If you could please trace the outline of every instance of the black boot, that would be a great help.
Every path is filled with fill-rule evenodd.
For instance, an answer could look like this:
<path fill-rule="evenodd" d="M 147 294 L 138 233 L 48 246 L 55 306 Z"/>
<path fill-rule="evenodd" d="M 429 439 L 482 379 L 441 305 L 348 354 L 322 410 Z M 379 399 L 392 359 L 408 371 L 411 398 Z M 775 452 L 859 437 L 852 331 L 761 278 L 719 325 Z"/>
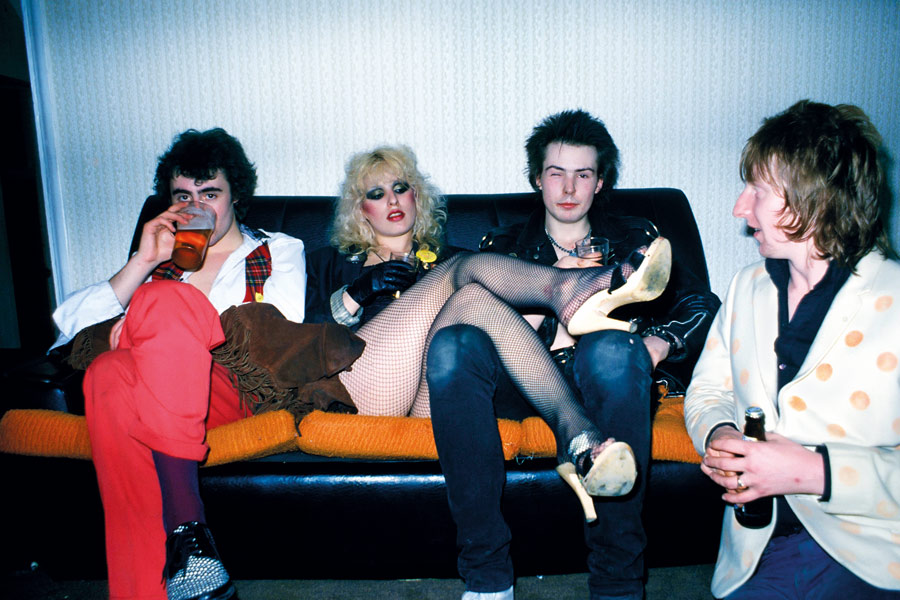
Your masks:
<path fill-rule="evenodd" d="M 166 584 L 168 600 L 225 600 L 235 597 L 235 589 L 216 549 L 211 533 L 205 524 L 194 521 L 180 524 L 166 540 L 166 563 L 162 574 Z"/>

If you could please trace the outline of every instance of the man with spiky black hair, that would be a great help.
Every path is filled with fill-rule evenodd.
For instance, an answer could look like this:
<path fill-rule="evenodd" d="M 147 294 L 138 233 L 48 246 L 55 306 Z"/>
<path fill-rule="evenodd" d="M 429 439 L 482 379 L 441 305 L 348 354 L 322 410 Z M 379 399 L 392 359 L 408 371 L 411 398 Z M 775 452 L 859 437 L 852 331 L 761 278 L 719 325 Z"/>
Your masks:
<path fill-rule="evenodd" d="M 688 271 L 675 256 L 669 287 L 662 298 L 652 304 L 633 304 L 626 310 L 636 330 L 605 330 L 573 338 L 551 313 L 523 315 L 535 327 L 600 433 L 632 446 L 638 471 L 634 488 L 623 489 L 623 497 L 594 499 L 596 520 L 585 525 L 591 598 L 642 598 L 644 575 L 643 552 L 647 542 L 641 519 L 649 466 L 653 381 L 665 380 L 673 391 L 685 385 L 663 368 L 669 363 L 696 359 L 719 303 L 703 278 Z M 427 366 L 433 428 L 452 515 L 457 525 L 459 550 L 458 569 L 466 584 L 465 600 L 504 600 L 513 598 L 513 568 L 509 553 L 511 535 L 500 511 L 500 500 L 505 479 L 502 450 L 495 417 L 522 417 L 505 411 L 511 406 L 509 385 L 494 348 L 483 332 L 471 326 L 452 326 L 438 332 L 431 343 Z M 545 118 L 532 132 L 526 143 L 527 177 L 541 202 L 527 222 L 496 229 L 484 236 L 481 251 L 499 252 L 561 268 L 597 267 L 598 260 L 577 257 L 575 243 L 592 236 L 608 238 L 609 250 L 603 264 L 623 263 L 658 236 L 656 227 L 646 219 L 609 214 L 604 208 L 606 193 L 618 180 L 619 152 L 603 122 L 582 110 L 567 110 Z M 591 456 L 575 467 L 581 476 L 590 468 Z M 457 393 L 461 381 L 466 381 L 467 394 Z"/>

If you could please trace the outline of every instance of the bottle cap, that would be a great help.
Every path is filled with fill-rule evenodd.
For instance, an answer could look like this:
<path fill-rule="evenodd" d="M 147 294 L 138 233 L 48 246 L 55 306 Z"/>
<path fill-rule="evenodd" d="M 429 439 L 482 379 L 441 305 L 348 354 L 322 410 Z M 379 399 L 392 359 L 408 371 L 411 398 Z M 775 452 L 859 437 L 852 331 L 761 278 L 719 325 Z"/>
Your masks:
<path fill-rule="evenodd" d="M 757 406 L 752 406 L 747 408 L 745 412 L 745 416 L 749 418 L 760 418 L 764 416 L 764 412 L 762 408 Z"/>

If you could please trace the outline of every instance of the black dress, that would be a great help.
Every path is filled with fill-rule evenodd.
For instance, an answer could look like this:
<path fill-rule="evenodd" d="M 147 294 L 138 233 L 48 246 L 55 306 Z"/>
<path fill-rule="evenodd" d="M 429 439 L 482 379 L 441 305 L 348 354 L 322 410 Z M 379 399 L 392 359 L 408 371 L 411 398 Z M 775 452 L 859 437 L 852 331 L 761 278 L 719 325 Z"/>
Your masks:
<path fill-rule="evenodd" d="M 304 321 L 309 323 L 336 322 L 332 313 L 331 298 L 335 291 L 357 279 L 366 270 L 375 266 L 362 266 L 366 259 L 365 254 L 345 254 L 330 246 L 317 249 L 307 254 L 306 266 L 307 270 L 306 304 Z M 357 314 L 360 318 L 359 322 L 349 326 L 354 331 L 381 311 L 394 299 L 389 293 L 376 298 L 372 304 L 361 309 Z M 465 249 L 453 246 L 443 246 L 440 251 L 436 264 Z M 417 280 L 427 272 L 420 264 L 417 274 Z"/>

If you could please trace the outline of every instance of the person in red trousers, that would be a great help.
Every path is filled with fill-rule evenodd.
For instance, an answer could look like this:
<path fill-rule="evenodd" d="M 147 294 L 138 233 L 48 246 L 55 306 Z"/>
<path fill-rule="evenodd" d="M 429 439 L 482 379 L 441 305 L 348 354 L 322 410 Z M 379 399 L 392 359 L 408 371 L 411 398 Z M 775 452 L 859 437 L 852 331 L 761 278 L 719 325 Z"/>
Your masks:
<path fill-rule="evenodd" d="M 250 415 L 233 386 L 226 368 L 212 362 L 210 350 L 225 341 L 219 315 L 229 307 L 246 302 L 267 302 L 276 306 L 288 320 L 303 321 L 306 275 L 303 242 L 287 235 L 250 229 L 240 224 L 254 195 L 257 174 L 238 140 L 220 128 L 207 131 L 185 130 L 159 159 L 155 179 L 155 194 L 171 201 L 171 207 L 143 225 L 138 249 L 113 277 L 72 294 L 53 314 L 61 333 L 55 345 L 65 344 L 84 328 L 125 313 L 112 327 L 110 350 L 99 355 L 87 370 L 84 385 L 86 415 L 104 513 L 110 597 L 116 599 L 216 600 L 234 597 L 235 589 L 215 547 L 199 493 L 198 466 L 207 454 L 206 430 Z M 205 259 L 195 271 L 183 271 L 172 262 L 176 225 L 190 220 L 178 211 L 191 203 L 202 203 L 216 211 L 216 223 Z"/>

